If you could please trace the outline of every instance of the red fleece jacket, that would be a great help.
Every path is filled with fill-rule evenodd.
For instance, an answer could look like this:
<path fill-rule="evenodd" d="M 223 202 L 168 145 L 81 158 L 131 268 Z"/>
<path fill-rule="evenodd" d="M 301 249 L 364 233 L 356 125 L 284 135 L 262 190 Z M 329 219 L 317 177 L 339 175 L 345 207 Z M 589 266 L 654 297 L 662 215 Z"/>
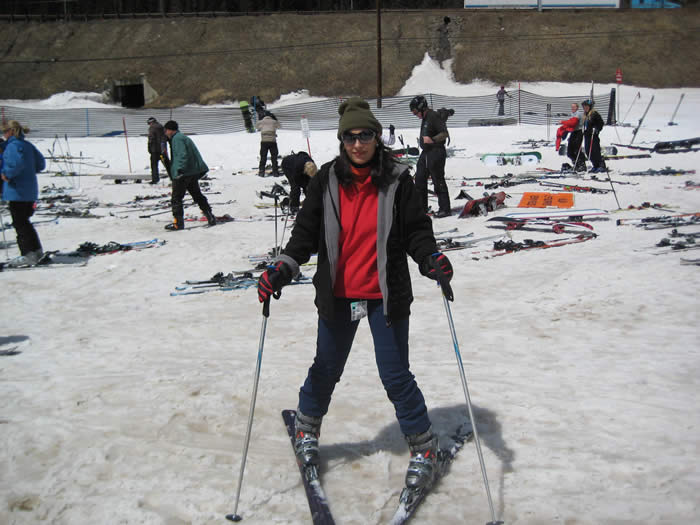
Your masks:
<path fill-rule="evenodd" d="M 333 295 L 337 297 L 359 299 L 377 299 L 382 298 L 379 282 L 377 266 L 377 214 L 378 192 L 369 175 L 370 168 L 352 168 L 356 181 L 348 187 L 340 185 L 339 191 L 341 229 L 339 239 L 339 256 Z"/>

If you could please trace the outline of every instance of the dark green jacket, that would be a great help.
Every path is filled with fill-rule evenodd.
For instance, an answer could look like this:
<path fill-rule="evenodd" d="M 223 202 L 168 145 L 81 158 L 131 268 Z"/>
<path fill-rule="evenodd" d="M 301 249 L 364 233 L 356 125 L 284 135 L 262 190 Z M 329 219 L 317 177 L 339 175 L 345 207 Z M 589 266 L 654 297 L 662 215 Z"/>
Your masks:
<path fill-rule="evenodd" d="M 190 176 L 195 175 L 200 177 L 208 172 L 208 167 L 202 158 L 197 148 L 191 139 L 182 133 L 178 131 L 170 138 L 172 160 L 170 173 L 173 179 L 185 176 Z"/>

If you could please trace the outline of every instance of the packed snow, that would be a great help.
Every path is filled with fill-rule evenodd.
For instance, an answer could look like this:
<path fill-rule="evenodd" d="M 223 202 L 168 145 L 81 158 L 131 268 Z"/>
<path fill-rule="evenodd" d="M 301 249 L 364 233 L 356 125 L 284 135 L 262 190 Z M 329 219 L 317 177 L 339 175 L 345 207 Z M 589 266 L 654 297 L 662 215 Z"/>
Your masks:
<path fill-rule="evenodd" d="M 290 228 L 255 194 L 285 179 L 257 177 L 259 135 L 237 133 L 192 137 L 211 169 L 209 196 L 215 214 L 238 219 L 209 228 L 195 220 L 181 232 L 164 232 L 171 213 L 126 206 L 137 196 L 169 196 L 169 182 L 149 186 L 146 137 L 129 137 L 130 163 L 144 181 L 116 184 L 97 175 L 129 173 L 125 137 L 71 139 L 61 147 L 95 166 L 72 164 L 79 177 L 54 176 L 68 165 L 54 160 L 39 178 L 41 188 L 64 188 L 79 208 L 98 200 L 92 212 L 102 218 L 63 218 L 50 223 L 48 210 L 33 216 L 45 250 L 73 251 L 83 242 L 166 240 L 164 246 L 92 257 L 86 266 L 60 266 L 0 273 L 3 292 L 0 349 L 11 355 L 0 357 L 0 524 L 216 524 L 233 511 L 263 324 L 255 288 L 171 297 L 182 281 L 251 268 L 250 255 L 265 253 L 290 235 Z M 613 193 L 575 193 L 575 207 L 609 210 L 604 220 L 588 220 L 598 237 L 582 243 L 492 257 L 492 240 L 447 253 L 455 268 L 451 309 L 481 442 L 496 519 L 515 525 L 557 523 L 570 525 L 694 523 L 698 521 L 700 348 L 698 294 L 700 267 L 680 264 L 680 258 L 697 259 L 698 251 L 674 251 L 655 247 L 671 230 L 648 230 L 616 220 L 700 212 L 700 191 L 685 183 L 700 180 L 700 174 L 625 177 L 622 173 L 666 168 L 696 170 L 699 156 L 695 152 L 608 161 L 619 206 Z M 251 440 L 237 509 L 245 524 L 310 523 L 309 509 L 280 411 L 296 407 L 298 390 L 314 357 L 317 318 L 312 284 L 286 287 L 267 321 Z M 364 322 L 322 428 L 323 485 L 338 524 L 385 524 L 395 511 L 409 454 L 377 374 L 369 330 Z M 443 299 L 434 282 L 420 276 L 412 263 L 414 294 L 411 322 L 412 369 L 425 396 L 435 430 L 447 437 L 468 415 Z M 520 150 L 517 141 L 554 139 L 555 127 L 519 126 L 450 129 L 453 154 L 445 164 L 454 216 L 433 221 L 435 231 L 453 229 L 476 238 L 506 233 L 487 219 L 512 211 L 534 211 L 516 207 L 524 191 L 551 191 L 536 184 L 506 187 L 508 207 L 485 216 L 458 219 L 460 190 L 479 198 L 485 190 L 472 178 L 533 171 L 533 166 L 484 166 L 478 153 Z M 637 125 L 652 95 L 656 97 L 633 143 L 650 147 L 658 141 L 699 137 L 700 89 L 655 90 L 621 86 L 625 123 Z M 416 523 L 483 524 L 492 518 L 474 442 L 465 445 L 447 476 L 433 489 L 414 517 Z M 416 69 L 400 94 L 494 95 L 499 87 L 483 82 L 465 87 L 428 60 Z M 313 132 L 307 142 L 318 165 L 333 159 L 339 147 L 335 131 Z M 590 92 L 590 86 L 540 83 L 521 87 L 542 95 L 566 96 Z M 299 130 L 279 131 L 280 155 L 308 148 Z M 601 145 L 630 143 L 633 126 L 605 127 Z M 557 240 L 573 234 L 514 230 L 511 239 Z M 539 147 L 542 167 L 558 169 L 564 161 L 551 146 Z M 552 180 L 610 189 L 610 184 L 586 176 Z M 13 229 L 7 229 L 4 258 L 18 255 Z M 46 155 L 57 143 L 27 136 Z M 646 202 L 662 204 L 666 210 L 626 208 Z M 686 94 L 672 127 L 668 123 L 681 93 Z M 415 143 L 417 127 L 396 132 Z M 97 104 L 100 96 L 80 95 L 83 104 Z M 50 98 L 63 107 L 70 95 Z M 643 151 L 621 148 L 619 154 L 639 154 Z M 198 217 L 200 211 L 190 206 L 185 213 Z"/>

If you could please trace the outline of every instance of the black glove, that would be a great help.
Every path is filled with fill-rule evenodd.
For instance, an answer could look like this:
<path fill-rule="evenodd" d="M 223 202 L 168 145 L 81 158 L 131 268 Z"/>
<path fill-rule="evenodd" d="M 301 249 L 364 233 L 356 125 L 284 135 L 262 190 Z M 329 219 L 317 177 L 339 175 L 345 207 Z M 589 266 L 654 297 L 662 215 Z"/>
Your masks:
<path fill-rule="evenodd" d="M 392 135 L 393 136 L 395 132 L 395 128 L 393 124 L 389 126 L 390 135 Z"/>
<path fill-rule="evenodd" d="M 258 292 L 259 302 L 263 303 L 269 300 L 270 296 L 274 296 L 277 300 L 280 296 L 282 287 L 290 283 L 292 279 L 292 271 L 286 263 L 280 261 L 275 264 L 269 266 L 265 272 L 263 272 L 258 281 Z"/>
<path fill-rule="evenodd" d="M 453 276 L 453 268 L 447 256 L 440 252 L 436 252 L 426 257 L 420 265 L 420 269 L 421 273 L 431 279 L 438 281 L 446 298 L 450 301 L 454 300 L 453 292 L 449 283 Z"/>

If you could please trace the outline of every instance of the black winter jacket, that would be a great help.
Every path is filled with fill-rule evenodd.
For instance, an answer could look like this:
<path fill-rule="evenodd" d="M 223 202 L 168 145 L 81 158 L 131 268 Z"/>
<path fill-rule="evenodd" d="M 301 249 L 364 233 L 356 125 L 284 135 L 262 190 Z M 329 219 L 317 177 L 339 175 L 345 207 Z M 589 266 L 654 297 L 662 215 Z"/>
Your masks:
<path fill-rule="evenodd" d="M 599 134 L 604 126 L 604 122 L 600 114 L 596 110 L 591 108 L 588 114 L 585 115 L 584 120 L 584 136 L 590 138 L 594 131 Z"/>
<path fill-rule="evenodd" d="M 380 189 L 378 198 L 377 261 L 380 285 L 384 301 L 384 313 L 388 321 L 403 319 L 409 316 L 413 297 L 407 258 L 407 253 L 419 264 L 437 250 L 431 220 L 423 210 L 407 166 L 397 163 L 389 167 L 391 174 L 389 187 Z M 318 174 L 309 182 L 305 203 L 297 216 L 290 240 L 277 260 L 283 261 L 291 267 L 294 277 L 299 273 L 299 265 L 307 262 L 312 254 L 318 253 L 317 270 L 313 280 L 316 290 L 315 302 L 320 316 L 328 321 L 334 319 L 334 298 L 335 266 L 338 260 L 339 216 L 339 184 L 334 168 L 335 160 L 323 165 Z"/>

